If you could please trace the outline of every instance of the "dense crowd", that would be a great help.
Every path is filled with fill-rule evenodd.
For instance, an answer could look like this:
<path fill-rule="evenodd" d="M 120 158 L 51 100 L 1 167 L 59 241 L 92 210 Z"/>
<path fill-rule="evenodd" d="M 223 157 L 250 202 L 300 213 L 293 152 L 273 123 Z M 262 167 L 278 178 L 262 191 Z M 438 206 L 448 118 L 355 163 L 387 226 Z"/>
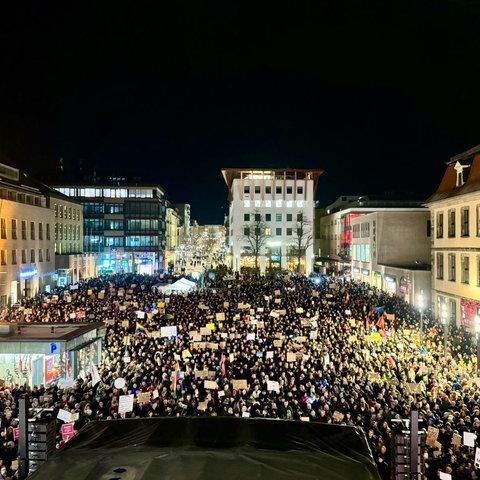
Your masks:
<path fill-rule="evenodd" d="M 72 387 L 48 386 L 6 385 L 0 393 L 0 469 L 0 479 L 14 476 L 17 445 L 12 431 L 17 424 L 19 396 L 27 391 L 31 404 L 52 407 L 55 415 L 61 410 L 79 413 L 74 425 L 75 432 L 92 419 L 105 419 L 194 415 L 260 417 L 351 425 L 364 429 L 382 479 L 390 478 L 393 463 L 391 442 L 395 427 L 414 410 L 419 412 L 420 428 L 425 431 L 424 463 L 425 479 L 438 479 L 440 472 L 451 474 L 452 479 L 477 479 L 480 475 L 475 464 L 475 451 L 465 439 L 464 432 L 479 434 L 480 428 L 480 391 L 476 382 L 476 348 L 472 336 L 465 330 L 450 326 L 445 351 L 442 327 L 427 313 L 424 317 L 423 343 L 419 337 L 419 312 L 400 297 L 391 295 L 364 283 L 320 277 L 314 280 L 297 275 L 247 278 L 209 279 L 205 287 L 186 294 L 165 295 L 157 287 L 159 277 L 129 274 L 105 276 L 86 281 L 60 293 L 54 302 L 46 295 L 24 300 L 22 306 L 5 312 L 2 321 L 30 322 L 107 321 L 103 357 L 97 366 L 101 381 L 96 381 L 87 365 Z M 132 412 L 119 412 L 120 396 L 134 394 Z M 45 395 L 51 395 L 51 404 L 40 404 Z M 59 447 L 61 442 L 60 419 L 57 423 Z M 118 378 L 125 381 L 125 387 L 116 388 Z"/>

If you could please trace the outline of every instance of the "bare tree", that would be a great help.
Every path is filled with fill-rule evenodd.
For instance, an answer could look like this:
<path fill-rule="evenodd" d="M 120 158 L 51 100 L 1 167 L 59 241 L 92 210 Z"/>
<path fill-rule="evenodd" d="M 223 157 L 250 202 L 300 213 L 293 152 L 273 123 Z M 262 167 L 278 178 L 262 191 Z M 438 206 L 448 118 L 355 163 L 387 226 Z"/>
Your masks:
<path fill-rule="evenodd" d="M 245 224 L 243 227 L 243 235 L 241 238 L 247 245 L 247 250 L 255 259 L 255 269 L 258 274 L 259 268 L 259 259 L 268 237 L 266 231 L 267 225 L 263 219 L 259 211 L 255 210 L 250 216 L 250 222 Z"/>
<path fill-rule="evenodd" d="M 290 248 L 290 252 L 291 256 L 296 258 L 296 270 L 298 274 L 300 272 L 301 260 L 306 254 L 306 250 L 313 244 L 313 237 L 312 222 L 304 217 L 303 213 L 298 213 L 296 223 L 294 230 L 294 242 Z"/>

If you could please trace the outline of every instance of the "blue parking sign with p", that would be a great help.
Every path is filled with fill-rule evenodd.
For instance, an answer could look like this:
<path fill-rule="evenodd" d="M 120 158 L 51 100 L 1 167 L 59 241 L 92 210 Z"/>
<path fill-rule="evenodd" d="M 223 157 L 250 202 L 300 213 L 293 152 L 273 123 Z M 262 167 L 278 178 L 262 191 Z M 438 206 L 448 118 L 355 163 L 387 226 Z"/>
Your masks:
<path fill-rule="evenodd" d="M 55 354 L 57 352 L 58 348 L 58 343 L 56 342 L 51 342 L 50 345 L 50 354 Z"/>

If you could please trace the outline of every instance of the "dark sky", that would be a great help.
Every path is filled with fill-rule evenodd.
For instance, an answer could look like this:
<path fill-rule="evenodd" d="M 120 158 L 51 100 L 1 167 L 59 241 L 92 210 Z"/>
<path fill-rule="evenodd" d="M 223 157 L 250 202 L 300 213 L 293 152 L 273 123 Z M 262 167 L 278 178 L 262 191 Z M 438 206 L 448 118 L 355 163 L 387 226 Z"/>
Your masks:
<path fill-rule="evenodd" d="M 73 2 L 14 2 L 0 13 L 0 150 L 11 162 L 32 173 L 57 165 L 60 157 L 74 169 L 80 163 L 97 168 L 129 168 L 162 185 L 169 201 L 192 204 L 192 216 L 201 223 L 220 223 L 227 210 L 227 189 L 221 174 L 221 167 L 320 168 L 326 170 L 319 182 L 318 199 L 323 207 L 342 194 L 380 193 L 385 191 L 416 192 L 425 199 L 437 188 L 449 157 L 480 144 L 480 2 L 475 0 L 355 1 L 270 2 L 197 1 L 95 1 Z"/>

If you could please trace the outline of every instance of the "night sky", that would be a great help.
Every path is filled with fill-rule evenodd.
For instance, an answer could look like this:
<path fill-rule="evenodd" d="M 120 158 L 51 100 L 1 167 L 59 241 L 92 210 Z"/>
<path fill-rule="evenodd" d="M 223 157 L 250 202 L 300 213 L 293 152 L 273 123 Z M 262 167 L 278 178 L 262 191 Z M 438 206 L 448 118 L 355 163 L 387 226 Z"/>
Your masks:
<path fill-rule="evenodd" d="M 120 169 L 129 170 L 163 186 L 169 201 L 192 204 L 192 217 L 201 224 L 222 222 L 227 210 L 227 189 L 221 174 L 222 167 L 320 168 L 326 171 L 320 178 L 317 198 L 324 207 L 343 194 L 414 192 L 425 199 L 436 190 L 450 157 L 480 144 L 480 2 L 460 0 L 286 2 L 180 1 L 171 2 L 109 1 L 98 0 L 91 2 L 16 2 L 0 11 L 0 152 L 13 164 L 34 174 L 57 166 L 61 157 L 70 168 Z"/>

